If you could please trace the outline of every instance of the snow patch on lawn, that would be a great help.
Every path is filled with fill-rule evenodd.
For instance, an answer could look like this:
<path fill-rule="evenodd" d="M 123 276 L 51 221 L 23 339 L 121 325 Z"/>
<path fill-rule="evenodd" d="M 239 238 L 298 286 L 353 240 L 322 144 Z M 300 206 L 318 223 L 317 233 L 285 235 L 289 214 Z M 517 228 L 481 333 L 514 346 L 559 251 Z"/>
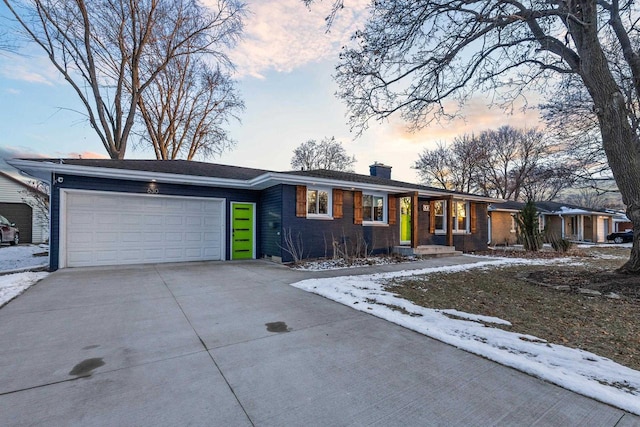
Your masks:
<path fill-rule="evenodd" d="M 33 255 L 48 252 L 49 249 L 47 244 L 42 244 L 39 245 L 0 246 L 0 272 L 31 268 L 46 267 L 48 264 L 48 256 L 35 256 Z"/>
<path fill-rule="evenodd" d="M 24 273 L 9 274 L 0 276 L 0 307 L 1 307 L 33 285 L 48 275 L 46 272 L 22 272 Z"/>
<path fill-rule="evenodd" d="M 356 258 L 348 262 L 341 258 L 335 259 L 325 259 L 313 261 L 304 261 L 297 265 L 292 266 L 294 269 L 304 271 L 319 271 L 345 269 L 370 266 L 375 265 L 382 265 L 397 264 L 401 262 L 413 262 L 421 260 L 416 256 L 399 258 L 380 256 L 378 257 Z"/>
<path fill-rule="evenodd" d="M 613 243 L 609 243 L 587 244 L 577 244 L 576 247 L 579 248 L 588 248 L 592 249 L 605 248 L 632 248 L 632 243 L 630 242 L 628 243 L 617 244 Z"/>
<path fill-rule="evenodd" d="M 371 314 L 465 350 L 548 381 L 573 391 L 636 414 L 640 414 L 640 373 L 593 353 L 549 343 L 536 337 L 489 327 L 486 323 L 510 323 L 505 320 L 492 318 L 488 319 L 472 314 L 425 308 L 403 299 L 385 289 L 389 279 L 436 273 L 457 272 L 477 268 L 489 269 L 506 265 L 534 265 L 570 263 L 571 259 L 552 259 L 488 258 L 488 260 L 469 264 L 384 273 L 362 276 L 345 276 L 332 278 L 310 279 L 292 284 L 292 286 L 318 294 L 356 309 Z"/>

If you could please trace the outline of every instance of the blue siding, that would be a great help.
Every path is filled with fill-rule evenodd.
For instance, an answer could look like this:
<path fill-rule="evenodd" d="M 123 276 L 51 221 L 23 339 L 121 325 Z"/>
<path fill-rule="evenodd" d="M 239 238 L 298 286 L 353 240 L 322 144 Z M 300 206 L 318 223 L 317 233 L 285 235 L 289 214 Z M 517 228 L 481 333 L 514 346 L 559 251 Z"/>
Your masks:
<path fill-rule="evenodd" d="M 278 185 L 266 189 L 261 192 L 260 203 L 261 208 L 258 212 L 258 221 L 261 226 L 261 232 L 259 236 L 261 243 L 262 252 L 257 252 L 263 257 L 269 257 L 273 256 L 278 257 L 282 257 L 282 238 L 281 234 L 282 226 L 282 185 Z"/>
<path fill-rule="evenodd" d="M 399 245 L 400 229 L 400 210 L 398 205 L 396 209 L 397 214 L 396 223 L 385 226 L 366 226 L 353 224 L 353 192 L 343 190 L 343 218 L 330 220 L 299 218 L 295 216 L 296 198 L 296 187 L 289 185 L 283 185 L 282 198 L 282 221 L 283 233 L 291 233 L 294 239 L 301 239 L 304 258 L 311 258 L 332 257 L 334 253 L 334 242 L 338 245 L 340 250 L 347 250 L 350 254 L 356 249 L 359 243 L 366 242 L 368 253 L 381 254 L 389 253 L 393 246 Z M 457 250 L 468 252 L 486 250 L 487 246 L 487 205 L 483 203 L 476 203 L 477 227 L 477 232 L 472 234 L 454 235 L 454 245 Z M 446 245 L 446 236 L 429 233 L 429 212 L 418 209 L 418 242 L 422 245 Z M 283 244 L 282 257 L 284 262 L 290 262 L 294 259 L 285 249 Z M 419 206 L 425 203 L 429 203 L 429 199 L 419 198 Z"/>
<path fill-rule="evenodd" d="M 124 180 L 95 178 L 59 174 L 54 176 L 51 192 L 51 207 L 52 211 L 51 220 L 50 251 L 50 267 L 52 271 L 58 269 L 60 235 L 60 189 L 74 189 L 129 193 L 148 194 L 148 190 L 152 184 L 158 191 L 158 195 L 162 195 L 222 198 L 226 199 L 226 223 L 228 228 L 231 223 L 230 216 L 230 202 L 247 202 L 256 203 L 256 211 L 260 213 L 260 192 L 256 191 L 220 188 L 190 185 L 183 185 Z M 228 230 L 225 231 L 225 243 L 226 250 L 225 259 L 230 259 L 230 243 L 228 237 Z M 256 221 L 256 236 L 261 236 L 261 222 Z M 256 253 L 261 254 L 260 239 L 256 238 Z M 57 182 L 55 178 L 63 178 L 63 183 Z"/>
<path fill-rule="evenodd" d="M 476 233 L 468 234 L 454 234 L 454 245 L 456 250 L 466 252 L 482 251 L 487 249 L 488 231 L 488 226 L 487 203 L 475 202 L 476 209 L 477 229 Z M 446 235 L 437 234 L 439 235 L 429 233 L 430 213 L 419 209 L 419 244 L 424 245 L 446 245 Z M 419 206 L 425 203 L 429 203 L 429 199 L 425 199 L 419 198 Z"/>
<path fill-rule="evenodd" d="M 241 190 L 188 185 L 181 185 L 112 179 L 92 178 L 69 175 L 57 175 L 52 178 L 63 178 L 62 184 L 52 179 L 51 200 L 50 270 L 58 269 L 60 235 L 60 188 L 146 194 L 151 185 L 156 186 L 159 195 L 165 195 L 222 198 L 226 200 L 226 223 L 228 228 L 231 223 L 230 202 L 247 202 L 256 203 L 256 253 L 258 257 L 271 256 L 282 257 L 283 263 L 294 260 L 287 251 L 283 239 L 284 233 L 291 233 L 295 240 L 300 239 L 304 258 L 332 257 L 336 248 L 351 255 L 358 250 L 369 253 L 380 254 L 389 253 L 392 247 L 399 245 L 400 225 L 398 206 L 396 224 L 381 226 L 366 226 L 353 224 L 353 191 L 343 190 L 343 217 L 330 220 L 300 218 L 296 216 L 296 187 L 292 185 L 279 185 L 260 191 Z M 477 233 L 453 236 L 456 249 L 467 252 L 487 249 L 487 204 L 476 202 Z M 429 234 L 429 213 L 420 209 L 418 214 L 419 234 L 418 238 L 419 244 L 445 244 L 445 236 Z M 224 258 L 229 259 L 231 250 L 227 230 L 225 238 L 226 253 Z M 430 200 L 420 198 L 420 206 Z"/>
<path fill-rule="evenodd" d="M 334 241 L 340 250 L 346 250 L 350 255 L 359 247 L 364 250 L 362 243 L 366 242 L 368 253 L 380 254 L 389 253 L 392 247 L 399 244 L 399 221 L 392 225 L 384 226 L 366 226 L 354 224 L 353 191 L 343 190 L 343 217 L 339 219 L 335 218 L 331 220 L 321 219 L 311 219 L 296 217 L 296 186 L 283 185 L 282 198 L 282 221 L 283 233 L 291 233 L 294 239 L 300 239 L 302 243 L 304 258 L 311 258 L 332 257 L 334 253 Z M 294 258 L 283 248 L 282 254 L 283 262 L 291 262 Z"/>

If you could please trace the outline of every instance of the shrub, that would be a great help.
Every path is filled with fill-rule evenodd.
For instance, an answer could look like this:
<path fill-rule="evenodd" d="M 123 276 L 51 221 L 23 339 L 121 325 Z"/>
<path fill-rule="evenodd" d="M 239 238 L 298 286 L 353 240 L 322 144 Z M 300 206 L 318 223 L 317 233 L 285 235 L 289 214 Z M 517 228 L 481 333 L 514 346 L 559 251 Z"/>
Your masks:
<path fill-rule="evenodd" d="M 539 230 L 538 213 L 537 209 L 533 201 L 529 200 L 516 217 L 520 233 L 520 238 L 526 251 L 537 251 L 541 249 L 543 245 L 543 241 L 542 236 Z"/>

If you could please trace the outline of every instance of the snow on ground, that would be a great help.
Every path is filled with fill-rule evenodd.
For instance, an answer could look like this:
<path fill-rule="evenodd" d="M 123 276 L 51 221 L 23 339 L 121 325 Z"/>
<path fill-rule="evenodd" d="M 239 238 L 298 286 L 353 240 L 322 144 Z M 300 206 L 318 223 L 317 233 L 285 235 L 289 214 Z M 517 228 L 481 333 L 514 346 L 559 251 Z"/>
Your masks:
<path fill-rule="evenodd" d="M 49 274 L 45 272 L 18 272 L 24 270 L 48 266 L 48 256 L 34 256 L 34 254 L 40 254 L 48 252 L 48 244 L 35 245 L 0 246 L 0 307 L 22 293 L 28 288 Z M 15 274 L 4 274 L 15 272 Z"/>
<path fill-rule="evenodd" d="M 292 286 L 318 294 L 356 309 L 374 315 L 462 349 L 543 379 L 573 391 L 640 415 L 640 373 L 593 353 L 549 343 L 536 337 L 493 328 L 486 323 L 508 322 L 501 319 L 490 318 L 448 310 L 439 310 L 421 307 L 399 297 L 385 289 L 385 283 L 393 278 L 436 273 L 456 272 L 476 268 L 490 269 L 500 266 L 521 264 L 536 265 L 555 263 L 570 263 L 574 261 L 566 258 L 549 260 L 537 259 L 496 258 L 476 257 L 478 262 L 471 264 L 411 270 L 362 276 L 348 276 L 319 279 L 310 279 L 295 283 Z"/>
<path fill-rule="evenodd" d="M 579 244 L 575 246 L 578 248 L 588 248 L 592 249 L 605 248 L 632 248 L 632 243 L 630 242 L 628 243 L 617 244 L 613 243 L 609 243 L 587 244 Z"/>
<path fill-rule="evenodd" d="M 9 274 L 0 276 L 0 308 L 14 298 L 22 293 L 31 286 L 48 275 L 46 272 L 25 272 L 21 273 Z"/>
<path fill-rule="evenodd" d="M 48 252 L 48 245 L 44 244 L 36 245 L 0 246 L 0 273 L 3 272 L 28 268 L 45 267 L 48 265 L 48 256 L 34 256 L 34 254 Z"/>
<path fill-rule="evenodd" d="M 421 258 L 413 256 L 400 258 L 380 256 L 378 257 L 356 258 L 347 263 L 343 258 L 331 259 L 325 259 L 313 261 L 304 261 L 297 265 L 293 266 L 294 269 L 304 271 L 318 271 L 344 269 L 375 265 L 379 265 L 396 264 L 400 262 L 408 262 L 419 261 Z"/>

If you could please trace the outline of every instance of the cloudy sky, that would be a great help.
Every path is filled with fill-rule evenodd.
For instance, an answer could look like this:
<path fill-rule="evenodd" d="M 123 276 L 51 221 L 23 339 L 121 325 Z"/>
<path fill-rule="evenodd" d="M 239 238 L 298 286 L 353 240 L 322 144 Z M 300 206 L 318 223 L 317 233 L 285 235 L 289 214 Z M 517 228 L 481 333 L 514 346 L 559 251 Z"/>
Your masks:
<path fill-rule="evenodd" d="M 275 170 L 288 170 L 293 149 L 306 140 L 335 136 L 349 153 L 357 157 L 356 172 L 367 174 L 369 165 L 376 161 L 393 166 L 392 178 L 408 181 L 417 181 L 417 174 L 411 167 L 419 153 L 441 141 L 449 141 L 457 135 L 497 127 L 504 124 L 533 127 L 538 125 L 538 116 L 534 113 L 507 115 L 496 109 L 488 109 L 480 96 L 464 110 L 464 119 L 445 124 L 435 124 L 417 133 L 409 133 L 399 118 L 374 125 L 356 140 L 346 124 L 346 110 L 341 101 L 335 98 L 336 86 L 331 77 L 340 47 L 344 45 L 366 16 L 366 0 L 351 0 L 335 22 L 330 33 L 326 33 L 324 18 L 327 14 L 329 1 L 307 10 L 300 0 L 247 0 L 248 14 L 244 38 L 231 55 L 237 66 L 238 85 L 246 105 L 241 122 L 231 125 L 231 135 L 238 142 L 234 149 L 211 162 Z M 0 157 L 106 157 L 105 150 L 79 111 L 81 107 L 71 90 L 42 55 L 34 48 L 23 47 L 19 55 L 0 53 Z M 153 158 L 153 151 L 130 146 L 125 158 Z M 2 4 L 0 14 L 7 13 Z"/>

